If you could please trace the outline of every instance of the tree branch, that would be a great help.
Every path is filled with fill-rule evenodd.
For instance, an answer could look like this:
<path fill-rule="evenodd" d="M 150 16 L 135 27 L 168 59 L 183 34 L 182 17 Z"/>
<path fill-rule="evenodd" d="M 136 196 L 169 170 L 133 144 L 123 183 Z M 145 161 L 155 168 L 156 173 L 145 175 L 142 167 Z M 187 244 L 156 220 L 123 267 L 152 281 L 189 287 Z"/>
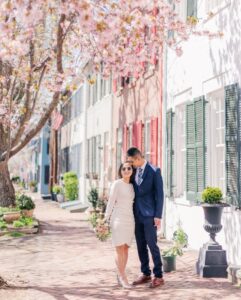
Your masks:
<path fill-rule="evenodd" d="M 43 127 L 49 118 L 50 118 L 51 114 L 56 106 L 57 106 L 59 99 L 60 92 L 55 92 L 54 97 L 53 95 L 53 100 L 49 106 L 48 110 L 40 120 L 37 126 L 34 128 L 27 134 L 22 142 L 11 150 L 10 153 L 10 157 L 11 157 L 17 153 L 27 145 L 30 141 Z"/>

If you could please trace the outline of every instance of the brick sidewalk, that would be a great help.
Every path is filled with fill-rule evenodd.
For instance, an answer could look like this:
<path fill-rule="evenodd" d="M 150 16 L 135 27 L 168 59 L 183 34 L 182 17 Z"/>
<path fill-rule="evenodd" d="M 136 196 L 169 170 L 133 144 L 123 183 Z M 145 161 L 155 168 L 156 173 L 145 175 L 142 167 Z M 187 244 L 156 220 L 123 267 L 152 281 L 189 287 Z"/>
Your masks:
<path fill-rule="evenodd" d="M 102 243 L 96 239 L 86 219 L 86 214 L 72 214 L 59 208 L 56 202 L 37 200 L 36 216 L 41 222 L 41 234 L 19 238 L 0 238 L 0 259 L 1 263 L 0 274 L 12 287 L 0 290 L 0 300 L 71 300 L 100 299 L 105 300 L 112 299 L 149 299 L 176 300 L 223 299 L 233 300 L 241 298 L 241 290 L 230 285 L 226 279 L 199 279 L 194 272 L 194 266 L 197 259 L 197 252 L 191 251 L 186 252 L 183 257 L 178 258 L 177 272 L 165 275 L 166 284 L 160 288 L 151 290 L 145 286 L 137 287 L 130 291 L 119 288 L 116 283 L 113 250 L 110 241 Z M 132 281 L 139 272 L 139 264 L 134 243 L 131 248 L 128 269 L 129 277 Z"/>

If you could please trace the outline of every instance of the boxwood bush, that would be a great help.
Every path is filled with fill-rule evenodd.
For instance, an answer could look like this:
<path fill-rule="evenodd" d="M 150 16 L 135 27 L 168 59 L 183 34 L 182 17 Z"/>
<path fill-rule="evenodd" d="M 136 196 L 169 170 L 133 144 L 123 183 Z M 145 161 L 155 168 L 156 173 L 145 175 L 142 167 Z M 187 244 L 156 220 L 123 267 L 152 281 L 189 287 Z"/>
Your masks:
<path fill-rule="evenodd" d="M 64 184 L 65 198 L 68 200 L 76 200 L 78 197 L 78 188 L 79 190 L 78 182 L 78 178 L 75 172 L 68 172 L 64 174 Z"/>
<path fill-rule="evenodd" d="M 213 204 L 217 204 L 221 203 L 221 202 L 223 195 L 221 189 L 217 187 L 207 187 L 202 193 L 202 200 L 204 203 Z"/>

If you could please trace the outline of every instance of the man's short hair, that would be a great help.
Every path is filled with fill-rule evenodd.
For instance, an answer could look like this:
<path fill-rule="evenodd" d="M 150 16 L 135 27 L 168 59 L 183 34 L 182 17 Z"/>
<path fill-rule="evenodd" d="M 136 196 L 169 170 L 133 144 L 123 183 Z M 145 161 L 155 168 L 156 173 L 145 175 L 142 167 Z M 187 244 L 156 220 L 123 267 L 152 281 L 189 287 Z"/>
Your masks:
<path fill-rule="evenodd" d="M 141 151 L 137 148 L 136 147 L 132 147 L 128 149 L 127 152 L 127 156 L 132 157 L 138 156 L 138 155 L 142 156 L 142 155 Z"/>

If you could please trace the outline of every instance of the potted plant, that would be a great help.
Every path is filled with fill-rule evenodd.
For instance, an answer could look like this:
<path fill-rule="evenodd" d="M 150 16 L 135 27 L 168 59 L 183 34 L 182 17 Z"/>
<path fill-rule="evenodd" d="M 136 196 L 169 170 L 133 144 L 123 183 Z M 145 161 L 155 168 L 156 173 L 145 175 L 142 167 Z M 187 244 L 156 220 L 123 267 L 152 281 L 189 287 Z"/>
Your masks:
<path fill-rule="evenodd" d="M 175 271 L 176 269 L 176 257 L 178 256 L 182 256 L 183 254 L 183 247 L 187 247 L 188 239 L 187 234 L 180 228 L 174 232 L 173 235 L 173 245 L 169 248 L 162 251 L 162 255 L 163 269 L 164 272 L 168 272 Z"/>
<path fill-rule="evenodd" d="M 17 220 L 21 217 L 21 213 L 19 208 L 17 207 L 9 207 L 5 208 L 1 208 L 1 213 L 3 217 L 3 220 L 7 223 L 11 223 L 15 221 L 16 220 Z"/>
<path fill-rule="evenodd" d="M 56 196 L 58 202 L 60 203 L 64 202 L 64 200 L 63 187 L 59 185 L 54 185 L 52 189 L 53 192 Z"/>
<path fill-rule="evenodd" d="M 27 217 L 31 217 L 33 216 L 33 212 L 35 207 L 35 203 L 33 201 L 31 197 L 27 196 L 24 194 L 23 194 L 17 197 L 17 204 L 19 208 L 21 211 L 22 215 Z"/>
<path fill-rule="evenodd" d="M 210 239 L 209 244 L 212 245 L 216 245 L 218 244 L 215 239 L 216 233 L 220 232 L 222 228 L 221 221 L 221 219 L 223 208 L 229 206 L 229 205 L 223 202 L 223 195 L 221 189 L 217 187 L 208 187 L 202 191 L 202 202 L 201 206 L 203 207 L 205 219 L 204 229 L 210 234 Z"/>
<path fill-rule="evenodd" d="M 99 200 L 99 196 L 97 188 L 94 188 L 92 187 L 89 192 L 88 197 L 87 195 L 88 200 L 91 204 L 93 209 L 93 212 L 96 212 L 97 210 L 97 208 Z"/>
<path fill-rule="evenodd" d="M 29 183 L 30 191 L 33 192 L 37 192 L 37 181 L 30 181 Z"/>
<path fill-rule="evenodd" d="M 64 174 L 64 186 L 65 198 L 68 200 L 76 200 L 78 197 L 78 188 L 79 190 L 78 182 L 78 178 L 76 173 L 74 172 L 68 172 Z"/>
<path fill-rule="evenodd" d="M 18 184 L 20 181 L 20 176 L 13 176 L 11 179 L 13 183 L 14 183 Z"/>

